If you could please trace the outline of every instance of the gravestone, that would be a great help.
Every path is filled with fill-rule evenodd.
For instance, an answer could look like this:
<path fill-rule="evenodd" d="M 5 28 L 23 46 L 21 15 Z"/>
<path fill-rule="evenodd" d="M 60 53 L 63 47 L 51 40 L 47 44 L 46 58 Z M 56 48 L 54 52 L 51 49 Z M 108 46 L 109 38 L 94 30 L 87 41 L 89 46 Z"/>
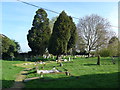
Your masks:
<path fill-rule="evenodd" d="M 67 62 L 67 59 L 64 59 L 64 62 Z"/>
<path fill-rule="evenodd" d="M 11 57 L 11 58 L 13 62 L 14 56 Z"/>
<path fill-rule="evenodd" d="M 41 56 L 45 59 L 46 57 L 46 55 Z"/>
<path fill-rule="evenodd" d="M 64 66 L 62 65 L 64 64 L 60 63 L 60 67 Z"/>
<path fill-rule="evenodd" d="M 70 56 L 69 59 L 68 61 L 70 61 Z"/>
<path fill-rule="evenodd" d="M 69 74 L 68 70 L 65 72 L 66 76 L 70 76 L 70 72 Z"/>
<path fill-rule="evenodd" d="M 53 58 L 54 60 L 54 55 Z"/>
<path fill-rule="evenodd" d="M 40 78 L 43 78 L 43 72 L 40 73 Z"/>

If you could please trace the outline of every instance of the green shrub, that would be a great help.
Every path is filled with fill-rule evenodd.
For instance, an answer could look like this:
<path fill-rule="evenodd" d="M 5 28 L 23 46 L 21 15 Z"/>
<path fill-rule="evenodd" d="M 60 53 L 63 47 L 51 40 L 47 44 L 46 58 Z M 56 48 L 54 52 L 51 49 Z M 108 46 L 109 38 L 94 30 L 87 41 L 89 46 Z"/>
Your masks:
<path fill-rule="evenodd" d="M 99 53 L 101 57 L 106 57 L 110 56 L 110 50 L 109 50 L 106 48 L 101 50 L 100 49 Z"/>

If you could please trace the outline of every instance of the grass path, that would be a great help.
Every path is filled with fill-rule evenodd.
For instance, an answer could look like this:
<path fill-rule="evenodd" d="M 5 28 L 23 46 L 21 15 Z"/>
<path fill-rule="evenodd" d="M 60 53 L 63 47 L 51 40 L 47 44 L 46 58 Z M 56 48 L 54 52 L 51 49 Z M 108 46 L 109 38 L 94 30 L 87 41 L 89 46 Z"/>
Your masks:
<path fill-rule="evenodd" d="M 23 80 L 25 79 L 27 71 L 21 71 L 17 77 L 13 86 L 13 87 L 10 88 L 22 88 L 20 89 L 24 88 L 24 85 Z"/>
<path fill-rule="evenodd" d="M 3 89 L 6 90 L 11 90 L 15 88 L 17 88 L 17 90 L 22 90 L 25 86 L 23 81 L 26 77 L 26 73 L 28 73 L 28 71 L 24 70 L 20 72 L 15 80 L 15 81 L 12 87 L 7 89 Z"/>
<path fill-rule="evenodd" d="M 3 68 L 6 68 L 4 70 L 3 77 L 4 75 L 3 79 L 4 77 L 6 81 L 8 81 L 12 80 L 13 81 L 8 83 L 9 84 L 11 84 L 11 85 L 12 86 L 7 86 L 7 83 L 5 83 L 4 82 L 4 86 L 3 90 L 11 90 L 15 88 L 16 89 L 17 87 L 18 90 L 22 90 L 25 86 L 23 81 L 26 77 L 29 69 L 31 68 L 27 67 L 22 67 L 25 62 L 24 63 L 22 62 L 17 63 L 19 62 L 17 62 L 3 61 Z M 14 73 L 15 71 L 16 73 L 15 74 L 17 75 L 14 75 Z M 11 77 L 8 78 L 9 74 Z M 8 74 L 5 72 L 10 72 Z M 12 77 L 17 77 L 15 79 Z M 26 63 L 28 63 L 27 61 Z M 12 84 L 10 83 L 14 83 Z"/>
<path fill-rule="evenodd" d="M 11 90 L 15 88 L 17 88 L 17 90 L 23 90 L 21 89 L 25 87 L 25 86 L 23 82 L 23 81 L 26 77 L 26 73 L 29 72 L 24 70 L 20 72 L 15 80 L 15 81 L 12 87 L 11 88 L 7 88 L 3 90 Z"/>

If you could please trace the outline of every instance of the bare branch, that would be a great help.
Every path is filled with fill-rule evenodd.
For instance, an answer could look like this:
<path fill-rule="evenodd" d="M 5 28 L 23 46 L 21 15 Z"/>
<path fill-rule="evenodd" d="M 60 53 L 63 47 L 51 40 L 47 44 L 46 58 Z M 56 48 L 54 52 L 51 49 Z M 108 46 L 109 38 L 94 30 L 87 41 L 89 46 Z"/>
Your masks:
<path fill-rule="evenodd" d="M 89 16 L 86 16 L 80 19 L 78 24 L 77 27 L 79 35 L 84 41 L 85 42 L 86 42 L 87 47 L 87 51 L 94 50 L 98 49 L 96 48 L 99 47 L 104 46 L 108 40 L 109 38 L 109 36 L 107 30 L 111 29 L 110 28 L 110 23 L 106 20 L 108 19 L 105 19 L 97 15 L 93 14 Z"/>

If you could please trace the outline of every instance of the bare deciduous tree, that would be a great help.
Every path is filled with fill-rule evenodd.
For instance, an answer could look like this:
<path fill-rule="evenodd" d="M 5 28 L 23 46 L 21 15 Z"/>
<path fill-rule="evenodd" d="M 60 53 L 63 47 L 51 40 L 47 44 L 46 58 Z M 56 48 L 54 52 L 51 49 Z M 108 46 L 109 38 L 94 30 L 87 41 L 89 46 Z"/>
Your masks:
<path fill-rule="evenodd" d="M 106 19 L 94 14 L 93 14 L 89 16 L 86 16 L 80 19 L 78 24 L 77 27 L 78 32 L 80 37 L 83 39 L 86 46 L 87 47 L 86 50 L 88 53 L 88 58 L 91 51 L 92 50 L 97 50 L 98 48 L 105 47 L 106 43 L 108 42 L 109 38 L 108 32 L 110 31 L 108 31 L 110 28 L 110 23 L 106 20 L 108 19 Z"/>

